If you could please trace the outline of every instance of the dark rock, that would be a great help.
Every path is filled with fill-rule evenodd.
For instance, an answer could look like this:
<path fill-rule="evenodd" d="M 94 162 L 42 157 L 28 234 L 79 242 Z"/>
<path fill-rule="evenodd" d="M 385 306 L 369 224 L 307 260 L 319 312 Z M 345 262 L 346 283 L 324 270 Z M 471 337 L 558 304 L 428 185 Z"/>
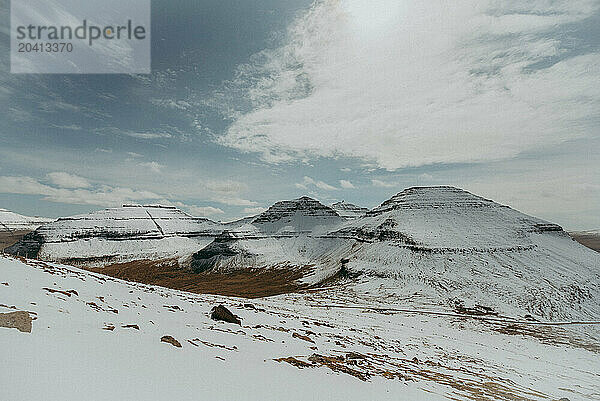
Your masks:
<path fill-rule="evenodd" d="M 176 347 L 180 348 L 182 347 L 181 345 L 174 337 L 166 335 L 166 336 L 161 337 L 161 342 L 165 342 L 170 344 Z"/>
<path fill-rule="evenodd" d="M 22 332 L 31 333 L 32 329 L 32 319 L 27 311 L 15 311 L 17 312 L 3 313 L 0 314 L 0 327 L 11 328 L 15 328 Z"/>
<path fill-rule="evenodd" d="M 192 260 L 190 266 L 191 270 L 195 273 L 200 273 L 209 271 L 215 267 L 220 260 L 229 258 L 237 255 L 241 252 L 233 248 L 233 244 L 238 240 L 232 236 L 229 232 L 225 232 L 215 238 L 212 243 L 211 243 L 201 250 L 192 255 Z"/>
<path fill-rule="evenodd" d="M 211 319 L 219 321 L 223 321 L 236 324 L 241 325 L 241 321 L 239 317 L 235 315 L 231 312 L 223 305 L 218 305 L 220 306 L 214 307 L 211 311 L 211 316 L 210 314 Z"/>
<path fill-rule="evenodd" d="M 296 332 L 295 331 L 292 335 L 293 338 L 298 338 L 305 341 L 313 343 L 315 342 L 309 337 L 305 335 L 300 334 Z"/>

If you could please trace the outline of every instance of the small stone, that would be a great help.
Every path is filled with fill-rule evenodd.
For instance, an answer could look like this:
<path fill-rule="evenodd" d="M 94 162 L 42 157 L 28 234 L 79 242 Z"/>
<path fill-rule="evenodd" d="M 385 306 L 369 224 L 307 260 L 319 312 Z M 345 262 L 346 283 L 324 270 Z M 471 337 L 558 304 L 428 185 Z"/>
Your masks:
<path fill-rule="evenodd" d="M 213 307 L 210 317 L 214 320 L 218 320 L 227 322 L 235 324 L 241 325 L 241 321 L 238 316 L 235 315 L 224 306 L 220 305 L 216 307 Z"/>
<path fill-rule="evenodd" d="M 32 329 L 32 319 L 27 311 L 15 311 L 17 312 L 5 313 L 0 313 L 0 327 L 11 328 L 15 328 L 22 332 L 31 333 Z"/>
<path fill-rule="evenodd" d="M 161 342 L 165 342 L 177 347 L 181 348 L 182 346 L 174 337 L 166 335 L 166 336 L 161 337 Z"/>

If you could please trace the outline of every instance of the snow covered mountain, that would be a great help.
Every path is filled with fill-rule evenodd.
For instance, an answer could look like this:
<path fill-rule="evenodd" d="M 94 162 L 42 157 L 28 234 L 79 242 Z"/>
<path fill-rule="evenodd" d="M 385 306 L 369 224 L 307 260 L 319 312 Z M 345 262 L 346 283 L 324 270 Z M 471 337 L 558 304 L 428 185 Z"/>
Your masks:
<path fill-rule="evenodd" d="M 301 282 L 313 285 L 340 275 L 351 276 L 363 284 L 358 287 L 367 292 L 375 290 L 392 303 L 418 292 L 426 303 L 453 308 L 473 308 L 477 305 L 489 308 L 489 313 L 502 313 L 539 318 L 588 318 L 600 315 L 600 255 L 576 243 L 557 225 L 521 213 L 508 207 L 453 187 L 415 187 L 401 192 L 360 218 L 349 220 L 329 216 L 328 225 L 321 224 L 312 232 L 288 230 L 286 236 L 265 235 L 251 223 L 225 234 L 192 256 L 192 270 L 221 272 L 249 268 L 297 268 L 305 271 Z M 300 210 L 288 202 L 284 205 L 294 210 L 295 227 L 305 218 L 312 222 L 315 211 L 323 208 L 311 202 L 314 208 Z M 290 213 L 285 207 L 268 213 L 270 221 L 279 221 Z"/>
<path fill-rule="evenodd" d="M 368 209 L 343 201 L 342 201 L 331 204 L 331 208 L 335 210 L 340 216 L 348 218 L 355 218 L 364 216 L 368 211 Z"/>
<path fill-rule="evenodd" d="M 324 237 L 333 227 L 337 227 L 347 221 L 333 209 L 309 197 L 303 197 L 294 200 L 277 202 L 264 212 L 239 227 L 226 231 L 212 243 L 192 256 L 190 265 L 193 271 L 217 271 L 221 272 L 252 267 L 305 268 L 310 267 L 316 259 L 322 257 L 323 253 L 331 249 L 335 254 L 343 251 L 346 240 L 331 239 Z M 332 263 L 337 264 L 339 257 L 333 256 Z"/>
<path fill-rule="evenodd" d="M 174 208 L 154 206 L 131 206 L 63 219 L 40 228 L 9 250 L 13 254 L 34 256 L 38 259 L 101 266 L 118 262 L 149 259 L 178 258 L 179 267 L 194 273 L 227 273 L 259 269 L 301 272 L 294 281 L 300 288 L 351 277 L 356 292 L 371 293 L 393 305 L 417 293 L 424 304 L 434 305 L 442 310 L 474 310 L 540 319 L 586 319 L 600 316 L 600 255 L 574 241 L 557 225 L 530 216 L 457 188 L 443 187 L 417 187 L 406 189 L 360 217 L 344 218 L 334 209 L 308 197 L 279 202 L 257 216 L 227 225 L 191 217 Z"/>
<path fill-rule="evenodd" d="M 7 250 L 9 253 L 45 260 L 60 261 L 73 264 L 84 263 L 89 266 L 143 259 L 158 259 L 166 257 L 176 257 L 182 254 L 190 253 L 210 243 L 215 236 L 222 232 L 223 226 L 207 219 L 189 216 L 175 207 L 155 205 L 124 205 L 123 207 L 103 210 L 84 215 L 61 218 L 54 222 L 44 225 Z"/>
<path fill-rule="evenodd" d="M 279 235 L 288 235 L 311 234 L 325 230 L 329 227 L 337 224 L 343 221 L 340 215 L 332 208 L 322 204 L 318 201 L 308 197 L 301 197 L 301 198 L 289 201 L 281 201 L 276 203 L 264 212 L 260 214 L 250 221 L 250 225 L 256 228 L 258 232 L 266 234 Z"/>
<path fill-rule="evenodd" d="M 10 211 L 5 209 L 0 208 L 0 231 L 32 231 L 36 229 L 40 226 L 46 223 L 53 221 L 53 219 L 46 218 L 40 217 L 30 217 L 21 215 Z"/>

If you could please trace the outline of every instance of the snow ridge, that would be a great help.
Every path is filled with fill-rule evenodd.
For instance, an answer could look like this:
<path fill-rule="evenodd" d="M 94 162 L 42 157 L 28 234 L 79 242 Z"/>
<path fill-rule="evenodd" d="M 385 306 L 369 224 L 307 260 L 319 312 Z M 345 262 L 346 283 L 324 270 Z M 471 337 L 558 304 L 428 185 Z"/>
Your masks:
<path fill-rule="evenodd" d="M 6 209 L 0 209 L 0 231 L 28 231 L 37 229 L 40 226 L 46 223 L 53 221 L 53 219 L 46 218 L 40 217 L 30 217 L 21 215 L 10 211 Z"/>
<path fill-rule="evenodd" d="M 331 204 L 331 208 L 335 210 L 340 216 L 347 218 L 354 218 L 361 217 L 367 213 L 369 209 L 358 206 L 351 203 L 346 202 L 344 200 Z"/>

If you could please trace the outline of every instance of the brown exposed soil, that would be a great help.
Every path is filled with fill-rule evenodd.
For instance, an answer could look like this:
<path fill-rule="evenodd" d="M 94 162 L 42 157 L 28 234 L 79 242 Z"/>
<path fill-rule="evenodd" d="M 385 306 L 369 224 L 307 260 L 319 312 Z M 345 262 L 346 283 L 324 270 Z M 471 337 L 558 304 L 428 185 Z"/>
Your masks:
<path fill-rule="evenodd" d="M 585 246 L 598 252 L 600 252 L 600 235 L 595 234 L 575 233 L 570 233 L 571 237 L 581 244 Z"/>
<path fill-rule="evenodd" d="M 155 261 L 145 260 L 108 265 L 104 267 L 86 268 L 88 270 L 121 279 L 196 293 L 211 294 L 249 298 L 257 298 L 294 292 L 309 286 L 297 284 L 296 280 L 300 279 L 306 273 L 308 268 L 288 268 L 266 269 L 250 268 L 229 273 L 215 273 L 209 272 L 195 273 L 180 267 L 176 260 L 170 260 Z"/>
<path fill-rule="evenodd" d="M 305 335 L 304 335 L 294 332 L 292 335 L 293 338 L 298 338 L 305 341 L 313 343 L 315 342 L 309 337 Z"/>
<path fill-rule="evenodd" d="M 32 231 L 0 231 L 0 251 L 1 251 L 13 245 L 19 241 L 27 234 Z"/>
<path fill-rule="evenodd" d="M 285 362 L 290 364 L 299 368 L 309 367 L 313 367 L 314 366 L 310 363 L 309 363 L 299 360 L 294 357 L 287 357 L 283 358 L 279 358 L 273 360 L 280 362 Z"/>
<path fill-rule="evenodd" d="M 4 313 L 0 313 L 0 327 L 11 328 L 15 328 L 22 332 L 31 333 L 32 329 L 32 319 L 27 311 L 15 311 L 17 312 Z"/>
<path fill-rule="evenodd" d="M 416 358 L 410 359 L 394 357 L 388 354 L 362 354 L 355 352 L 351 352 L 344 355 L 326 355 L 314 353 L 309 356 L 293 356 L 273 359 L 278 362 L 285 362 L 300 369 L 326 367 L 335 372 L 352 376 L 362 381 L 368 381 L 376 375 L 391 380 L 414 381 L 431 381 L 449 387 L 462 399 L 482 401 L 531 401 L 535 399 L 550 399 L 547 395 L 525 387 L 520 386 L 510 380 L 485 375 L 478 371 L 472 371 L 463 366 L 458 367 L 446 366 L 429 360 L 421 361 Z"/>

